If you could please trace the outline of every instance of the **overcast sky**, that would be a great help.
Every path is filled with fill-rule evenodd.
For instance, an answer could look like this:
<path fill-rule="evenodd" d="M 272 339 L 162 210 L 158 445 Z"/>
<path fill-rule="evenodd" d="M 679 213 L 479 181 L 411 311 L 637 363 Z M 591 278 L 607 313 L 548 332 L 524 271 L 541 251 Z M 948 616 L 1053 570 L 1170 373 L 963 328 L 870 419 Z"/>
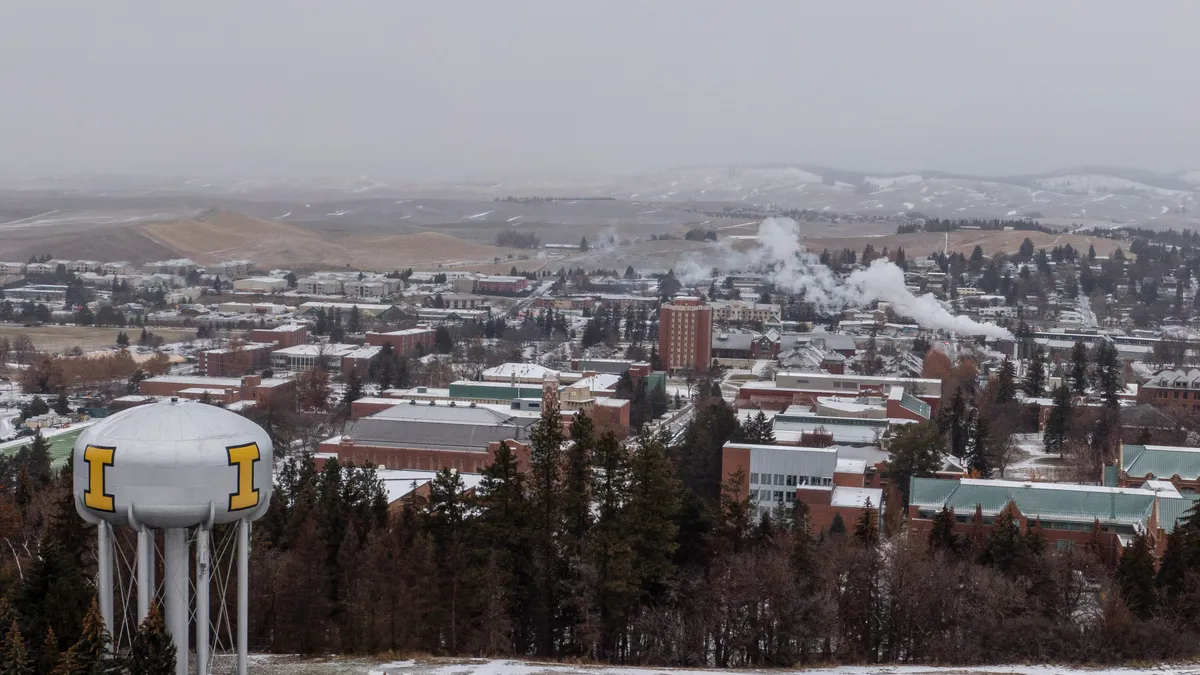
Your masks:
<path fill-rule="evenodd" d="M 429 179 L 637 173 L 684 165 L 807 162 L 874 171 L 931 168 L 989 174 L 1038 171 L 1083 164 L 1123 165 L 1158 170 L 1200 169 L 1200 2 L 1193 0 L 1143 2 L 1084 0 L 902 2 L 653 0 L 588 2 L 569 0 L 371 0 L 195 0 L 188 2 L 5 0 L 0 3 L 0 175 L 86 172 L 226 176 L 372 176 Z"/>

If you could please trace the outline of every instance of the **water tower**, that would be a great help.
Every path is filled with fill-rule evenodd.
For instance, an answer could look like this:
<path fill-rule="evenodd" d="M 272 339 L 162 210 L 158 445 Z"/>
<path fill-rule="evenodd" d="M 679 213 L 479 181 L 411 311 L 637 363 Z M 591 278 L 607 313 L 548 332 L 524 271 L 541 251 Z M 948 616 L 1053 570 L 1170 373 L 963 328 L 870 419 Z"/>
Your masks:
<path fill-rule="evenodd" d="M 266 513 L 272 492 L 273 447 L 263 428 L 235 413 L 210 405 L 173 399 L 169 402 L 134 407 L 105 419 L 83 432 L 74 445 L 74 495 L 77 511 L 86 521 L 98 525 L 99 604 L 106 626 L 116 641 L 131 634 L 130 623 L 143 621 L 156 597 L 161 597 L 165 624 L 177 647 L 177 675 L 188 675 L 190 611 L 190 542 L 195 542 L 195 636 L 197 673 L 209 673 L 212 649 L 210 594 L 213 565 L 212 527 L 235 524 L 229 535 L 236 539 L 237 585 L 236 646 L 238 675 L 247 673 L 248 629 L 248 573 L 250 522 Z M 114 625 L 114 560 L 122 562 L 113 528 L 130 527 L 136 534 L 136 558 L 127 565 L 136 570 L 136 614 L 123 610 L 121 629 Z M 156 550 L 154 530 L 163 530 L 163 572 L 161 586 L 155 583 Z M 127 578 L 119 585 L 127 603 L 135 583 Z M 216 628 L 229 627 L 228 614 L 221 609 Z"/>

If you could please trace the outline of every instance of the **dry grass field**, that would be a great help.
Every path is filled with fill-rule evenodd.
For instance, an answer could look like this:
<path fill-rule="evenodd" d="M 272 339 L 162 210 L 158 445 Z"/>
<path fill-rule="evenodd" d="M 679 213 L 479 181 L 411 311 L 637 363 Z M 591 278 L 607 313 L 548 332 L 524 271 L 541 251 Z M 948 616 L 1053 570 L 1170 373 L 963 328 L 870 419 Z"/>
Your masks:
<path fill-rule="evenodd" d="M 52 353 L 63 353 L 77 346 L 86 352 L 115 346 L 119 328 L 48 325 L 28 328 L 14 324 L 0 324 L 0 338 L 7 337 L 11 342 L 22 335 L 29 336 L 37 350 Z M 151 331 L 168 343 L 185 341 L 194 338 L 196 330 L 152 327 Z M 139 328 L 126 328 L 125 330 L 135 342 Z"/>
<path fill-rule="evenodd" d="M 311 229 L 279 221 L 255 218 L 229 211 L 214 211 L 199 219 L 156 223 L 138 226 L 148 238 L 181 256 L 203 263 L 235 258 L 250 258 L 261 267 L 308 267 L 374 269 L 382 270 L 472 262 L 489 263 L 496 257 L 506 258 L 513 250 L 465 240 L 437 232 L 425 232 L 410 234 L 355 234 L 337 231 Z"/>
<path fill-rule="evenodd" d="M 1048 248 L 1069 243 L 1073 247 L 1086 253 L 1090 245 L 1094 245 L 1097 255 L 1109 255 L 1119 243 L 1109 239 L 1073 234 L 1049 234 L 1033 231 L 999 231 L 962 230 L 949 233 L 949 251 L 958 251 L 968 256 L 977 244 L 981 246 L 985 254 L 1016 252 L 1027 236 L 1036 248 Z M 826 248 L 832 250 L 851 248 L 860 251 L 868 242 L 878 250 L 885 246 L 893 250 L 898 246 L 902 246 L 909 257 L 926 255 L 933 252 L 942 250 L 947 241 L 943 233 L 922 233 L 894 234 L 879 236 L 820 236 L 803 239 L 803 243 L 811 251 L 819 251 Z"/>

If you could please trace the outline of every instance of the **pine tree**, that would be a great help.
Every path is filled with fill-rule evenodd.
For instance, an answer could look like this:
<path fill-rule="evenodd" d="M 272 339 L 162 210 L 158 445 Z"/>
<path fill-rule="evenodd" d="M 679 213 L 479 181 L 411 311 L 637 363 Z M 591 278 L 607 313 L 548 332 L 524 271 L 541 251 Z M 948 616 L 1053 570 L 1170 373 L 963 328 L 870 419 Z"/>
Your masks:
<path fill-rule="evenodd" d="M 1072 388 L 1075 393 L 1082 395 L 1087 393 L 1088 367 L 1087 350 L 1082 340 L 1077 340 L 1072 348 L 1071 363 L 1071 378 Z"/>
<path fill-rule="evenodd" d="M 1009 573 L 1014 572 L 1020 561 L 1024 546 L 1024 540 L 1010 511 L 1006 509 L 996 517 L 991 531 L 987 537 L 980 555 L 979 563 L 997 568 L 1000 572 Z"/>
<path fill-rule="evenodd" d="M 966 455 L 966 467 L 971 474 L 983 478 L 991 478 L 993 470 L 991 453 L 992 451 L 987 420 L 977 409 L 972 419 L 970 441 Z"/>
<path fill-rule="evenodd" d="M 495 552 L 501 572 L 499 581 L 505 601 L 505 612 L 510 627 L 512 648 L 515 653 L 526 653 L 530 647 L 530 612 L 534 596 L 533 562 L 530 525 L 531 506 L 527 494 L 527 476 L 520 469 L 516 455 L 507 443 L 501 442 L 490 464 L 483 470 L 481 483 L 476 491 L 476 507 L 478 511 L 478 525 L 476 529 L 480 548 Z"/>
<path fill-rule="evenodd" d="M 995 398 L 995 402 L 1001 404 L 1010 402 L 1015 400 L 1016 387 L 1015 386 L 1015 368 L 1013 363 L 1010 358 L 1006 357 L 999 371 Z"/>
<path fill-rule="evenodd" d="M 943 551 L 955 555 L 959 554 L 961 547 L 961 538 L 953 532 L 956 522 L 956 518 L 954 512 L 948 506 L 944 506 L 934 518 L 928 539 L 929 549 Z"/>
<path fill-rule="evenodd" d="M 638 594 L 634 576 L 632 543 L 627 525 L 628 515 L 625 507 L 629 500 L 629 457 L 623 444 L 611 433 L 606 433 L 598 440 L 594 456 L 597 511 L 596 523 L 588 535 L 587 554 L 596 575 L 593 587 L 595 595 L 594 604 L 599 615 L 600 631 L 597 655 L 601 659 L 613 658 L 618 652 L 618 647 Z"/>
<path fill-rule="evenodd" d="M 59 645 L 58 639 L 52 628 L 48 628 L 42 646 L 36 657 L 35 672 L 39 675 L 49 675 L 56 669 L 61 659 L 61 649 Z"/>
<path fill-rule="evenodd" d="M 1071 392 L 1064 386 L 1055 387 L 1053 395 L 1054 403 L 1045 423 L 1044 436 L 1044 442 L 1047 453 L 1056 453 L 1062 456 L 1065 442 L 1070 422 L 1072 406 Z"/>
<path fill-rule="evenodd" d="M 33 667 L 17 621 L 13 619 L 4 640 L 0 645 L 0 675 L 33 675 Z"/>
<path fill-rule="evenodd" d="M 1156 604 L 1155 583 L 1155 560 L 1146 540 L 1144 533 L 1138 533 L 1129 547 L 1126 548 L 1118 564 L 1116 572 L 1116 581 L 1129 610 L 1142 619 L 1149 619 L 1154 612 Z"/>
<path fill-rule="evenodd" d="M 936 424 L 932 420 L 920 423 L 904 425 L 898 428 L 889 447 L 889 454 L 885 476 L 894 483 L 907 502 L 910 479 L 915 476 L 930 476 L 942 467 L 942 452 L 941 441 Z"/>
<path fill-rule="evenodd" d="M 347 332 L 351 334 L 358 334 L 362 332 L 362 326 L 361 311 L 357 305 L 353 305 L 349 313 L 347 324 Z"/>
<path fill-rule="evenodd" d="M 89 604 L 95 598 L 91 579 L 94 569 L 90 551 L 94 541 L 94 530 L 79 518 L 74 505 L 73 492 L 68 488 L 72 475 L 68 473 L 58 479 L 65 483 L 45 531 L 38 555 L 26 571 L 17 606 L 29 635 L 42 635 L 52 631 L 59 643 L 56 648 L 59 653 L 80 638 L 83 630 L 83 620 Z"/>
<path fill-rule="evenodd" d="M 644 602 L 651 602 L 663 598 L 675 573 L 674 559 L 678 526 L 675 520 L 679 511 L 681 486 L 677 479 L 663 438 L 644 433 L 638 438 L 638 446 L 630 459 L 628 515 L 627 526 L 633 553 L 633 571 Z"/>
<path fill-rule="evenodd" d="M 845 535 L 846 531 L 845 523 L 840 513 L 835 513 L 828 532 L 831 537 L 839 538 Z"/>
<path fill-rule="evenodd" d="M 562 528 L 563 498 L 562 476 L 564 435 L 561 415 L 557 406 L 547 406 L 530 433 L 530 469 L 532 545 L 534 552 L 534 568 L 537 587 L 533 616 L 537 656 L 552 657 L 556 654 L 558 631 L 553 618 L 558 615 L 561 602 L 561 587 L 559 576 L 561 553 L 559 545 Z"/>
<path fill-rule="evenodd" d="M 865 501 L 863 513 L 857 519 L 854 536 L 857 542 L 864 547 L 871 547 L 878 543 L 879 535 L 878 522 L 878 516 L 869 498 Z"/>
<path fill-rule="evenodd" d="M 1101 341 L 1096 353 L 1096 370 L 1097 384 L 1106 406 L 1116 408 L 1119 404 L 1119 394 L 1121 390 L 1122 369 L 1116 347 L 1113 343 L 1106 339 Z"/>
<path fill-rule="evenodd" d="M 1043 395 L 1045 387 L 1045 354 L 1043 348 L 1039 345 L 1035 345 L 1030 361 L 1024 384 L 1024 390 L 1027 395 L 1031 397 L 1039 397 Z"/>
<path fill-rule="evenodd" d="M 163 617 L 156 603 L 141 624 L 133 638 L 129 654 L 127 658 L 130 675 L 174 675 L 176 666 L 176 648 L 172 638 L 165 628 Z"/>
<path fill-rule="evenodd" d="M 960 458 L 964 457 L 969 437 L 969 420 L 965 394 L 961 385 L 956 390 L 948 405 L 944 406 L 938 414 L 937 423 L 941 432 L 947 435 L 949 440 L 949 453 L 955 457 Z"/>
<path fill-rule="evenodd" d="M 120 671 L 118 662 L 108 652 L 110 637 L 100 614 L 98 603 L 94 597 L 83 621 L 83 628 L 80 637 L 69 649 L 55 668 L 54 675 L 117 675 Z"/>
<path fill-rule="evenodd" d="M 70 412 L 70 405 L 65 393 L 60 393 L 57 397 L 53 408 L 56 413 L 60 415 L 68 415 Z"/>

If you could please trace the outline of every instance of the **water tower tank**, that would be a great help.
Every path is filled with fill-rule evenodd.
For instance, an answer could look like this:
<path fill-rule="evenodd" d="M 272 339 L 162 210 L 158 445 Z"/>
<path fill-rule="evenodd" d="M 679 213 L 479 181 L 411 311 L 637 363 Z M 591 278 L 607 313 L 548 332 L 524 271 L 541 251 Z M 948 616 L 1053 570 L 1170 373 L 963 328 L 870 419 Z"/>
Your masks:
<path fill-rule="evenodd" d="M 135 407 L 104 419 L 81 434 L 74 446 L 74 489 L 80 514 L 89 521 L 128 526 L 137 524 L 152 528 L 177 528 L 230 523 L 242 519 L 255 520 L 266 512 L 272 491 L 273 447 L 262 427 L 235 413 L 202 402 L 174 401 Z"/>

